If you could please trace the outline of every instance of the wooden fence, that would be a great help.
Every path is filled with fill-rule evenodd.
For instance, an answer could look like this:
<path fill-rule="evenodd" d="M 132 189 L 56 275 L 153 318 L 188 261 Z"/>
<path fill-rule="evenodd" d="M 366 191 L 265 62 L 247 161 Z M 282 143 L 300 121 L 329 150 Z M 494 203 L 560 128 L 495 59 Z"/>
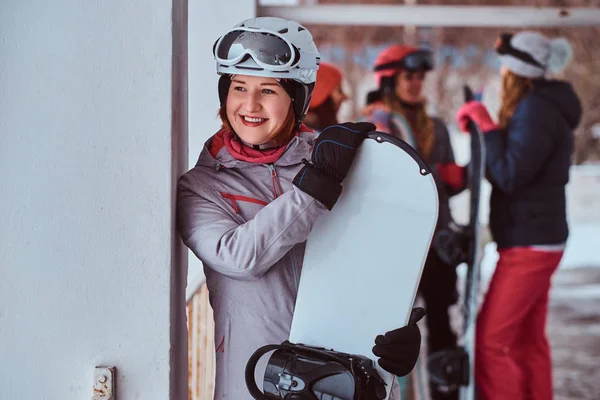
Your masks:
<path fill-rule="evenodd" d="M 188 337 L 188 400 L 212 400 L 213 396 L 214 386 L 215 357 L 214 352 L 214 323 L 212 310 L 208 298 L 208 291 L 205 283 L 194 295 L 187 305 Z"/>

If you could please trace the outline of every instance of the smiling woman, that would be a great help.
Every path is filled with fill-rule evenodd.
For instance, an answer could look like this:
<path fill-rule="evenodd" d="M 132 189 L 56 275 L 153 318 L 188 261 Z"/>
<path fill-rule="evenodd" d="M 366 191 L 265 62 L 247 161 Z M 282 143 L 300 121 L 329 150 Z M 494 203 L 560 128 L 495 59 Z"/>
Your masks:
<path fill-rule="evenodd" d="M 251 355 L 261 346 L 288 340 L 304 254 L 304 244 L 315 223 L 335 205 L 358 148 L 375 126 L 370 123 L 347 123 L 326 127 L 318 137 L 303 124 L 315 84 L 320 57 L 309 31 L 295 22 L 276 18 L 263 17 L 247 20 L 234 27 L 216 41 L 214 48 L 219 83 L 220 115 L 223 126 L 205 145 L 194 168 L 182 176 L 178 186 L 178 228 L 183 241 L 203 263 L 215 324 L 214 339 L 216 354 L 215 399 L 249 399 L 245 378 L 245 367 Z M 399 341 L 408 351 L 394 353 L 394 361 L 383 355 L 380 359 L 390 373 L 405 375 L 405 365 L 414 365 L 420 342 L 417 326 L 400 328 L 402 339 L 389 341 L 393 346 Z"/>
<path fill-rule="evenodd" d="M 221 107 L 219 114 L 224 128 L 233 130 L 245 144 L 261 148 L 276 147 L 288 142 L 294 129 L 295 121 L 291 98 L 276 79 L 244 75 L 234 75 L 231 79 L 231 84 L 228 92 L 226 105 Z"/>

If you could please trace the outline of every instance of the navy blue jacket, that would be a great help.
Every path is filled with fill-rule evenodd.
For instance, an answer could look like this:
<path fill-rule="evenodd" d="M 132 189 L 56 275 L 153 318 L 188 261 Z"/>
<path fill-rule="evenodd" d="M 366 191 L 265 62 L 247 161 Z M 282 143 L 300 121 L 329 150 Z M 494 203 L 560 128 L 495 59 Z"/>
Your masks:
<path fill-rule="evenodd" d="M 493 131 L 485 134 L 487 176 L 492 185 L 490 205 L 490 230 L 499 248 L 564 243 L 569 235 L 566 214 L 565 186 L 568 182 L 574 144 L 573 131 L 581 118 L 581 104 L 570 84 L 558 81 L 536 80 L 533 88 L 519 103 L 505 132 Z"/>

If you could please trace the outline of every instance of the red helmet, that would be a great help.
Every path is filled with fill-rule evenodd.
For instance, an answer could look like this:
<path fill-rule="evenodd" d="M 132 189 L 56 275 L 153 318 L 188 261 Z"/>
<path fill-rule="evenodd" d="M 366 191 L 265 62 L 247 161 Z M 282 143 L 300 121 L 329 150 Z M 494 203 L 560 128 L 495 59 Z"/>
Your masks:
<path fill-rule="evenodd" d="M 406 45 L 393 45 L 386 48 L 379 53 L 374 64 L 374 73 L 377 85 L 381 87 L 382 78 L 395 76 L 400 70 L 417 71 L 428 71 L 433 69 L 433 54 L 428 50 Z"/>

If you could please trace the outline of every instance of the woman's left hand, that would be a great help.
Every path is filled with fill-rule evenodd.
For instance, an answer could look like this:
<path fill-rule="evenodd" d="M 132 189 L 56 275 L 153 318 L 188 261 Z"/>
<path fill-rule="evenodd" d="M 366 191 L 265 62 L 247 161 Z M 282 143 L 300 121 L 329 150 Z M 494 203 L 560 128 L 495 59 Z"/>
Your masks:
<path fill-rule="evenodd" d="M 375 345 L 372 350 L 374 355 L 380 357 L 378 362 L 381 367 L 388 372 L 400 377 L 409 374 L 415 366 L 420 352 L 421 336 L 417 322 L 425 316 L 425 310 L 421 307 L 413 308 L 409 322 L 407 326 L 387 332 L 383 335 L 378 335 L 375 339 Z"/>
<path fill-rule="evenodd" d="M 308 163 L 300 170 L 292 182 L 296 187 L 314 198 L 331 211 L 342 191 L 342 183 L 349 171 L 357 152 L 358 148 L 370 132 L 376 129 L 374 124 L 367 122 L 360 122 L 356 123 L 346 122 L 346 123 L 329 126 L 321 132 L 315 142 L 311 158 L 312 163 Z"/>
<path fill-rule="evenodd" d="M 460 129 L 464 132 L 468 132 L 468 125 L 469 121 L 473 121 L 485 133 L 498 129 L 497 124 L 492 119 L 489 113 L 483 104 L 478 101 L 469 101 L 460 107 L 457 113 L 456 119 Z"/>

